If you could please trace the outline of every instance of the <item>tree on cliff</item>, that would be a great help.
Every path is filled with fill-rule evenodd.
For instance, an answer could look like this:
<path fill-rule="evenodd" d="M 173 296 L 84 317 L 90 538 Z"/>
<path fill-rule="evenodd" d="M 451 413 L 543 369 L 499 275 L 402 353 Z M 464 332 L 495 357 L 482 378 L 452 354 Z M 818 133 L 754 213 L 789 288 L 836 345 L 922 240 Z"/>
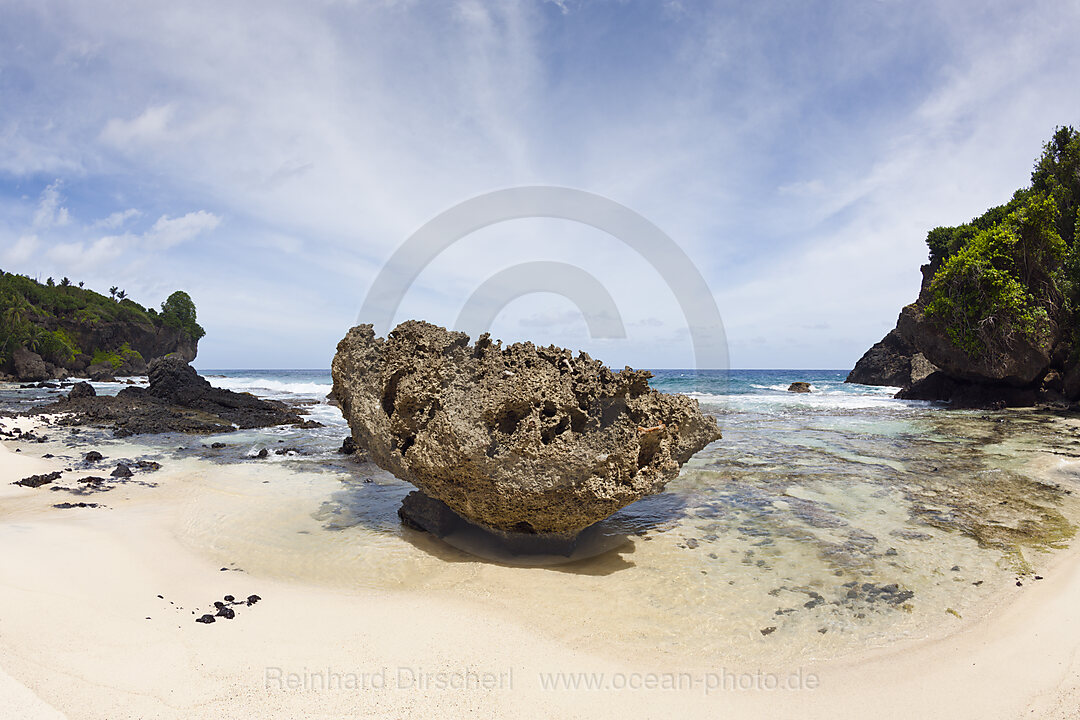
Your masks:
<path fill-rule="evenodd" d="M 1080 202 L 1080 133 L 1071 127 L 1058 127 L 1035 166 L 1029 187 L 1018 190 L 1008 204 L 993 208 L 965 225 L 931 230 L 927 237 L 933 274 L 925 314 L 941 325 L 953 343 L 965 350 L 971 358 L 1006 356 L 1020 338 L 1038 345 L 1051 344 L 1062 338 L 1075 343 L 1080 313 L 1080 248 L 1077 243 L 1078 209 Z M 1070 328 L 1063 338 L 1055 337 L 1057 328 Z"/>
<path fill-rule="evenodd" d="M 52 285 L 38 282 L 27 276 L 0 271 L 0 372 L 12 372 L 14 351 L 21 347 L 37 352 L 47 361 L 74 371 L 82 370 L 89 358 L 114 358 L 121 363 L 138 351 L 127 346 L 126 337 L 150 337 L 142 347 L 152 353 L 171 352 L 177 348 L 152 349 L 157 330 L 168 324 L 183 329 L 193 342 L 205 334 L 195 321 L 194 305 L 187 293 L 175 293 L 165 303 L 172 310 L 165 318 L 131 300 L 125 292 L 114 286 L 110 297 L 63 281 Z M 181 342 L 181 346 L 188 347 L 193 343 Z"/>
<path fill-rule="evenodd" d="M 1036 164 L 1031 178 L 1033 191 L 1043 193 L 1052 199 L 1058 208 L 1057 228 L 1060 235 L 1067 244 L 1072 246 L 1076 238 L 1080 215 L 1077 210 L 1080 206 L 1080 133 L 1071 127 L 1059 127 L 1050 141 L 1044 145 L 1044 153 Z"/>
<path fill-rule="evenodd" d="M 205 331 L 197 322 L 197 315 L 195 305 L 189 294 L 183 291 L 175 291 L 162 304 L 160 317 L 165 325 L 184 329 L 192 339 L 197 341 L 205 335 Z"/>

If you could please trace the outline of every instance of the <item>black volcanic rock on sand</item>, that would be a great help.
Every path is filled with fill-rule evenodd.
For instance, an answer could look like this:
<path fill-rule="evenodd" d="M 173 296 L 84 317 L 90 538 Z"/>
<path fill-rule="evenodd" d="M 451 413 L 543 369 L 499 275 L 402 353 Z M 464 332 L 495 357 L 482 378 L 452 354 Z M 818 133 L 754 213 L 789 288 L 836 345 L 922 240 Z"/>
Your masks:
<path fill-rule="evenodd" d="M 280 402 L 263 400 L 250 395 L 213 387 L 180 356 L 169 356 L 151 361 L 148 368 L 149 388 L 126 387 L 114 397 L 90 395 L 81 390 L 52 404 L 36 408 L 27 414 L 62 413 L 67 414 L 57 421 L 61 424 L 74 425 L 86 424 L 113 428 L 118 436 L 168 432 L 181 432 L 205 434 L 230 431 L 236 428 L 250 428 L 299 423 L 303 421 L 302 413 Z"/>

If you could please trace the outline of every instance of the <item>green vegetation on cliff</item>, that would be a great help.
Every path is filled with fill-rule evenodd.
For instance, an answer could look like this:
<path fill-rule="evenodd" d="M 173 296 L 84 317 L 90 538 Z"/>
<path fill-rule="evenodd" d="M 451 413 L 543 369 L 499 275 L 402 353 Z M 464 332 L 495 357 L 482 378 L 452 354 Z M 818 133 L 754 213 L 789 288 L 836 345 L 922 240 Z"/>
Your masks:
<path fill-rule="evenodd" d="M 196 321 L 195 305 L 188 294 L 181 291 L 174 292 L 163 304 L 161 312 L 143 307 L 126 296 L 126 292 L 113 286 L 107 296 L 71 283 L 67 277 L 57 283 L 51 277 L 43 284 L 25 276 L 0 271 L 0 365 L 10 364 L 15 349 L 22 347 L 41 355 L 43 359 L 58 366 L 65 366 L 81 353 L 92 357 L 92 363 L 106 362 L 116 367 L 134 359 L 143 360 L 142 355 L 123 341 L 112 347 L 81 347 L 77 336 L 90 334 L 94 329 L 117 323 L 137 326 L 151 332 L 164 327 L 176 328 L 186 334 L 193 344 L 206 333 Z"/>
<path fill-rule="evenodd" d="M 950 339 L 973 357 L 1007 353 L 1019 337 L 1037 343 L 1054 335 L 1054 327 L 1073 328 L 1066 335 L 1076 345 L 1077 318 L 1080 314 L 1080 247 L 1077 241 L 1080 227 L 1080 133 L 1071 127 L 1058 127 L 1035 166 L 1029 187 L 1018 190 L 1007 204 L 993 208 L 963 226 L 934 228 L 928 235 L 932 276 L 925 313 L 943 325 Z"/>

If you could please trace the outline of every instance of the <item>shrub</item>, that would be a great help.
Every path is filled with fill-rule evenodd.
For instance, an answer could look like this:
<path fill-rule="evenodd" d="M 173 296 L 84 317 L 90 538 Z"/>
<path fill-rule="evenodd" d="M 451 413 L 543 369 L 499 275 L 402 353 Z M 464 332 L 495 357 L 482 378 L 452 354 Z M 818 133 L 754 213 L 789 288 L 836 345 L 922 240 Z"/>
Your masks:
<path fill-rule="evenodd" d="M 1046 330 L 1047 320 L 1061 307 L 1066 247 L 1055 228 L 1056 204 L 1043 193 L 1025 195 L 1023 204 L 989 227 L 978 232 L 945 261 L 932 280 L 926 314 L 942 322 L 951 340 L 973 357 L 1007 353 L 1020 336 L 1037 343 Z"/>
<path fill-rule="evenodd" d="M 96 365 L 106 363 L 112 366 L 114 370 L 120 368 L 124 363 L 124 358 L 115 352 L 98 349 L 94 351 L 92 358 L 92 364 Z"/>

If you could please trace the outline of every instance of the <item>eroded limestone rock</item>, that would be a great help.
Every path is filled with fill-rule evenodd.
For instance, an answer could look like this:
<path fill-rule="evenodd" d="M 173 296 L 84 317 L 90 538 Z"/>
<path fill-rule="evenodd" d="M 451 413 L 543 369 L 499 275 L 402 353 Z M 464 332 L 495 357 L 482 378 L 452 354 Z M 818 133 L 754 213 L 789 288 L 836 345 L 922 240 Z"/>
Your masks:
<path fill-rule="evenodd" d="M 366 449 L 374 462 L 473 523 L 499 533 L 529 533 L 570 537 L 640 497 L 659 492 L 693 454 L 720 437 L 715 418 L 703 415 L 694 399 L 662 393 L 648 387 L 649 372 L 626 369 L 616 374 L 583 352 L 574 357 L 569 350 L 517 342 L 504 348 L 485 333 L 471 346 L 467 335 L 419 321 L 407 321 L 391 332 L 387 339 L 376 338 L 371 325 L 354 326 L 339 344 L 333 363 L 334 390 L 358 447 Z"/>

